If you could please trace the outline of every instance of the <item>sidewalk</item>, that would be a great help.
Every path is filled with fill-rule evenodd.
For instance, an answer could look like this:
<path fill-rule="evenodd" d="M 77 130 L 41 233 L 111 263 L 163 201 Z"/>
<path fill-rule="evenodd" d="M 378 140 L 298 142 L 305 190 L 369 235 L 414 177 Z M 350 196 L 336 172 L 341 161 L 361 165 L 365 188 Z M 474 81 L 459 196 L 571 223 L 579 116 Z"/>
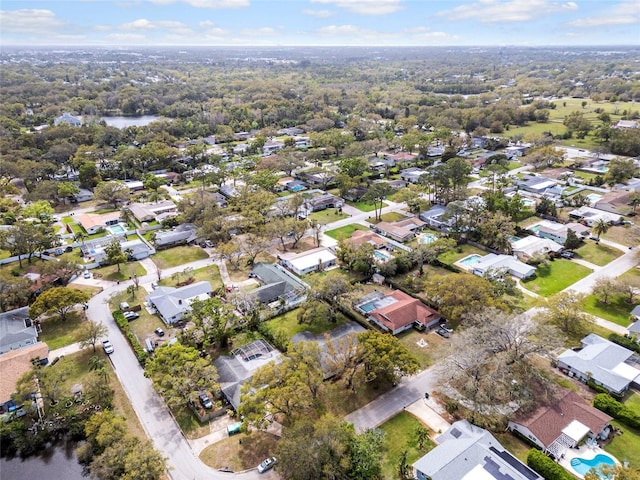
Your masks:
<path fill-rule="evenodd" d="M 450 423 L 442 417 L 440 413 L 439 413 L 442 409 L 434 400 L 421 398 L 404 409 L 415 416 L 424 423 L 436 434 L 444 432 L 450 427 Z"/>
<path fill-rule="evenodd" d="M 48 357 L 50 360 L 59 357 L 70 355 L 79 351 L 82 350 L 80 343 L 75 343 L 50 351 Z M 90 346 L 85 348 L 93 349 Z"/>

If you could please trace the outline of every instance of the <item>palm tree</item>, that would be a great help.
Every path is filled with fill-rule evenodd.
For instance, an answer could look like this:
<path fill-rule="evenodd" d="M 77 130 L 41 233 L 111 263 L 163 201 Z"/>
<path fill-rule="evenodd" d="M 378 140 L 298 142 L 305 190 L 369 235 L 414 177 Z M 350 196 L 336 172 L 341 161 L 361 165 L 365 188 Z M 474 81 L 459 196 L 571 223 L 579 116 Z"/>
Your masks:
<path fill-rule="evenodd" d="M 593 233 L 597 238 L 596 242 L 599 243 L 601 235 L 605 234 L 609 229 L 610 228 L 610 224 L 606 221 L 604 219 L 600 219 L 596 221 L 592 227 L 592 231 Z"/>

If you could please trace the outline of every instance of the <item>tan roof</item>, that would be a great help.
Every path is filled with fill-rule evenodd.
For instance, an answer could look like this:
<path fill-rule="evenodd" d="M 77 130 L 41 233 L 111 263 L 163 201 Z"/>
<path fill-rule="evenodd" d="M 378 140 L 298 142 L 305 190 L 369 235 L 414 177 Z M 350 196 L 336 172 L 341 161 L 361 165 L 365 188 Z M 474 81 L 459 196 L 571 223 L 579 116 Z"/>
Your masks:
<path fill-rule="evenodd" d="M 576 420 L 588 427 L 590 431 L 597 434 L 611 421 L 612 417 L 586 403 L 578 394 L 569 390 L 565 395 L 549 406 L 540 407 L 530 415 L 522 419 L 513 420 L 528 428 L 546 446 L 550 445 L 572 421 Z"/>
<path fill-rule="evenodd" d="M 10 399 L 11 394 L 15 392 L 17 382 L 21 376 L 30 370 L 32 366 L 31 360 L 37 357 L 45 359 L 48 355 L 49 349 L 46 343 L 40 342 L 36 344 L 25 348 L 10 351 L 0 355 L 0 372 L 2 372 L 0 376 L 0 402 L 4 402 Z"/>
<path fill-rule="evenodd" d="M 78 215 L 75 217 L 77 221 L 85 230 L 97 226 L 105 226 L 107 221 L 119 219 L 121 215 L 119 211 L 102 214 L 92 214 L 90 213 Z"/>
<path fill-rule="evenodd" d="M 416 321 L 426 325 L 442 317 L 437 311 L 423 304 L 422 302 L 399 290 L 396 290 L 387 296 L 398 300 L 391 304 L 372 311 L 368 313 L 392 331 L 394 331 Z"/>
<path fill-rule="evenodd" d="M 366 243 L 372 243 L 377 247 L 381 247 L 388 243 L 386 240 L 377 234 L 373 232 L 365 230 L 355 230 L 351 236 L 348 240 L 348 243 L 353 247 L 357 247 Z"/>
<path fill-rule="evenodd" d="M 399 238 L 410 238 L 413 234 L 412 230 L 405 228 L 401 226 L 397 225 L 397 223 L 393 223 L 382 221 L 376 224 L 376 228 L 382 231 L 386 232 Z"/>

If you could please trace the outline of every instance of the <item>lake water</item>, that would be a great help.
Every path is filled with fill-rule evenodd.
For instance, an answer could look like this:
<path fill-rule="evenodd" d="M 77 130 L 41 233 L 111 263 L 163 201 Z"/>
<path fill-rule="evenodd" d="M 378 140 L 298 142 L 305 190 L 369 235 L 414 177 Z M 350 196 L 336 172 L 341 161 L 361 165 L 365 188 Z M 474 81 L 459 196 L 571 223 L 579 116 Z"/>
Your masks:
<path fill-rule="evenodd" d="M 83 475 L 83 466 L 78 463 L 75 453 L 75 448 L 77 444 L 73 442 L 62 442 L 47 448 L 39 455 L 27 457 L 23 459 L 18 456 L 10 458 L 4 457 L 0 457 L 0 475 L 1 479 L 22 480 L 45 479 L 86 480 L 89 478 Z"/>
<path fill-rule="evenodd" d="M 135 117 L 117 116 L 105 116 L 100 119 L 105 121 L 107 125 L 121 129 L 131 126 L 145 126 L 156 120 L 160 119 L 160 117 L 155 115 L 148 115 L 144 116 Z"/>

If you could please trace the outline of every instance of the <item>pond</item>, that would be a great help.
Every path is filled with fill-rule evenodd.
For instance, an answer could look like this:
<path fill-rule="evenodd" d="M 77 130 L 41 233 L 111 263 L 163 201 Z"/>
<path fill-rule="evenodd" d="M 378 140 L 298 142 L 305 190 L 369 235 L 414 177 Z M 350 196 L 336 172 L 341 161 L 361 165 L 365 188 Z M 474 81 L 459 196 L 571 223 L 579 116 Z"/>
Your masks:
<path fill-rule="evenodd" d="M 0 470 L 2 478 L 19 480 L 22 479 L 35 479 L 44 478 L 74 480 L 85 480 L 89 478 L 83 475 L 83 466 L 79 464 L 75 452 L 75 447 L 78 445 L 74 442 L 68 441 L 59 443 L 47 447 L 38 455 L 22 458 L 18 456 L 14 457 L 0 457 Z"/>
<path fill-rule="evenodd" d="M 153 122 L 162 119 L 156 115 L 148 115 L 144 116 L 135 117 L 119 116 L 105 116 L 100 119 L 105 121 L 107 125 L 121 129 L 131 126 L 144 126 L 148 125 Z"/>

